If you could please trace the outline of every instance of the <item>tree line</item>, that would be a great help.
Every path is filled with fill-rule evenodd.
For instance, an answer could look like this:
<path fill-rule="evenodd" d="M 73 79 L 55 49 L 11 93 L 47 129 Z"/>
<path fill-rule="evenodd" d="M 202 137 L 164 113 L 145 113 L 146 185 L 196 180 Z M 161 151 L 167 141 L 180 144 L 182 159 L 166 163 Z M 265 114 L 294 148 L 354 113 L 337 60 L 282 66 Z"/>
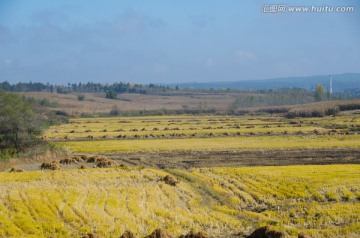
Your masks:
<path fill-rule="evenodd" d="M 232 111 L 237 108 L 267 106 L 275 106 L 301 104 L 317 101 L 337 100 L 350 99 L 353 97 L 345 94 L 331 94 L 325 91 L 324 86 L 318 83 L 314 91 L 307 91 L 306 89 L 298 88 L 282 88 L 278 89 L 256 90 L 220 89 L 188 89 L 190 88 L 181 89 L 177 86 L 172 88 L 168 86 L 150 84 L 146 85 L 140 84 L 133 84 L 122 82 L 110 84 L 95 83 L 91 82 L 83 83 L 75 83 L 64 85 L 58 85 L 28 82 L 30 83 L 21 83 L 11 84 L 6 81 L 1 83 L 0 84 L 0 89 L 10 92 L 45 92 L 65 94 L 70 93 L 78 93 L 78 100 L 82 101 L 85 99 L 85 95 L 81 95 L 81 93 L 104 93 L 107 99 L 116 99 L 118 94 L 126 93 L 143 94 L 172 95 L 170 96 L 179 95 L 184 96 L 193 94 L 194 93 L 235 93 L 237 94 L 235 102 L 230 105 Z"/>
<path fill-rule="evenodd" d="M 75 83 L 64 85 L 59 85 L 47 83 L 48 84 L 38 83 L 32 83 L 34 82 L 24 83 L 22 82 L 14 84 L 10 84 L 8 81 L 0 83 L 0 89 L 9 92 L 49 92 L 64 93 L 64 94 L 73 92 L 78 93 L 98 93 L 112 91 L 116 93 L 129 93 L 144 94 L 165 92 L 173 89 L 167 86 L 151 84 L 147 85 L 137 84 L 133 84 L 122 82 L 111 84 L 112 85 L 97 83 L 90 82 L 84 83 Z"/>

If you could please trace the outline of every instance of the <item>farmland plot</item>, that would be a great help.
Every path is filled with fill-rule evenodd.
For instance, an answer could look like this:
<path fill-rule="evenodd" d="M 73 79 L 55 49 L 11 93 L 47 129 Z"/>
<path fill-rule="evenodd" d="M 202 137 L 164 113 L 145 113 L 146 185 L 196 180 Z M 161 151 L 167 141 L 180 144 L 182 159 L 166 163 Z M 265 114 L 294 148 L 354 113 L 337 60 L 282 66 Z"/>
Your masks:
<path fill-rule="evenodd" d="M 112 118 L 92 118 L 72 119 L 69 124 L 50 128 L 43 136 L 48 140 L 69 148 L 74 152 L 82 152 L 86 153 L 97 152 L 114 152 L 129 151 L 204 150 L 249 149 L 292 148 L 353 147 L 360 147 L 360 120 L 352 115 L 344 115 L 337 117 L 302 119 L 287 119 L 275 116 L 266 116 L 258 117 L 250 116 L 246 117 L 224 116 L 170 116 L 123 118 L 116 117 Z"/>
<path fill-rule="evenodd" d="M 255 167 L 251 168 L 206 168 L 187 170 L 174 169 L 165 171 L 152 169 L 127 168 L 72 170 L 43 172 L 39 171 L 14 174 L 0 173 L 0 237 L 79 237 L 91 231 L 109 237 L 119 237 L 125 230 L 130 229 L 140 237 L 150 234 L 157 227 L 165 228 L 177 236 L 185 234 L 192 228 L 204 230 L 213 237 L 231 237 L 239 232 L 249 234 L 254 229 L 263 225 L 270 225 L 293 236 L 303 231 L 315 237 L 358 237 L 360 229 L 360 165 L 330 165 L 322 166 Z M 160 178 L 170 174 L 180 181 L 175 187 L 164 183 Z"/>

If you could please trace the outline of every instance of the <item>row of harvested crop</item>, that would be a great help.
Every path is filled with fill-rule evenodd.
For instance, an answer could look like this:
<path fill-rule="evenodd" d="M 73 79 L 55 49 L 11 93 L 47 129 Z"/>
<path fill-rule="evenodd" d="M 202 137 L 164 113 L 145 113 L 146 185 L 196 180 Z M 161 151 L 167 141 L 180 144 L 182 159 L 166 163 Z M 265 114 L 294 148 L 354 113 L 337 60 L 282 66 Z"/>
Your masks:
<path fill-rule="evenodd" d="M 234 235 L 238 237 L 255 238 L 284 238 L 289 237 L 287 233 L 274 230 L 269 226 L 266 226 L 258 228 L 249 235 L 245 235 L 241 233 Z M 176 238 L 170 232 L 161 228 L 159 228 L 154 230 L 151 234 L 144 238 Z M 203 231 L 197 231 L 191 230 L 188 234 L 184 235 L 180 235 L 179 238 L 208 238 L 214 236 L 209 235 Z M 126 230 L 119 238 L 138 238 L 132 231 Z M 103 236 L 93 233 L 88 233 L 81 238 L 103 238 Z M 310 238 L 310 236 L 304 233 L 299 233 L 297 238 Z"/>

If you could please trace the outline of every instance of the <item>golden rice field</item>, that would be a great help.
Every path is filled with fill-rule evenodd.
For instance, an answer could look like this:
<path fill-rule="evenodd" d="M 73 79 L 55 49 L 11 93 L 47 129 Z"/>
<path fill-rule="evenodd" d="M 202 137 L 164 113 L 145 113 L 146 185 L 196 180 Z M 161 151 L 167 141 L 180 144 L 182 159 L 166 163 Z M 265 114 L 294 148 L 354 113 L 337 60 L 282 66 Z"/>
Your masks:
<path fill-rule="evenodd" d="M 257 227 L 267 224 L 296 237 L 299 232 L 305 232 L 315 237 L 360 237 L 360 165 L 327 165 L 320 166 L 255 167 L 251 168 L 206 168 L 187 170 L 168 170 L 164 171 L 155 169 L 123 168 L 52 171 L 39 171 L 19 173 L 0 173 L 0 237 L 79 237 L 89 232 L 95 232 L 106 237 L 119 237 L 125 230 L 130 229 L 140 237 L 150 234 L 154 229 L 159 227 L 167 229 L 177 236 L 188 233 L 191 228 L 204 230 L 213 237 L 227 237 L 240 232 L 248 234 Z M 159 179 L 168 173 L 181 181 L 174 187 L 166 184 Z"/>
<path fill-rule="evenodd" d="M 236 150 L 247 149 L 274 149 L 305 148 L 319 148 L 342 147 L 360 147 L 360 135 L 353 135 L 351 136 L 301 136 L 297 137 L 273 136 L 251 137 L 247 138 L 236 137 L 224 138 L 202 138 L 180 139 L 167 139 L 145 140 L 122 140 L 80 141 L 58 142 L 57 145 L 68 148 L 73 152 L 80 153 L 106 152 L 153 151 L 175 151 L 198 150 L 225 150 L 232 149 Z"/>
<path fill-rule="evenodd" d="M 301 132 L 305 133 L 317 130 L 324 132 L 328 131 L 321 125 L 330 122 L 317 119 L 323 124 L 317 125 L 314 121 L 300 120 L 288 120 L 282 117 L 269 117 L 271 116 L 257 117 L 249 116 L 245 117 L 223 116 L 159 116 L 157 117 L 119 117 L 97 118 L 85 118 L 71 119 L 70 123 L 58 126 L 51 127 L 44 135 L 48 139 L 62 139 L 66 136 L 71 139 L 79 139 L 91 136 L 95 138 L 115 138 L 119 135 L 126 136 L 133 139 L 135 134 L 143 137 L 151 134 L 155 136 L 168 136 L 175 133 L 185 136 L 198 135 L 207 135 L 211 133 L 215 136 L 220 136 L 227 132 L 230 135 L 238 132 L 245 135 L 251 133 L 271 133 L 273 134 L 286 132 L 291 133 Z M 346 117 L 341 120 L 332 118 L 333 123 L 341 124 L 346 124 L 351 118 Z M 360 120 L 354 124 L 360 125 Z M 297 124 L 289 124 L 292 121 Z"/>
<path fill-rule="evenodd" d="M 71 151 L 88 153 L 95 152 L 147 151 L 182 150 L 216 150 L 239 149 L 303 148 L 346 147 L 360 147 L 360 119 L 355 115 L 342 115 L 336 117 L 289 119 L 278 116 L 170 116 L 144 117 L 122 117 L 100 118 L 85 118 L 71 119 L 70 123 L 52 127 L 44 133 L 44 138 L 61 146 L 69 147 Z"/>

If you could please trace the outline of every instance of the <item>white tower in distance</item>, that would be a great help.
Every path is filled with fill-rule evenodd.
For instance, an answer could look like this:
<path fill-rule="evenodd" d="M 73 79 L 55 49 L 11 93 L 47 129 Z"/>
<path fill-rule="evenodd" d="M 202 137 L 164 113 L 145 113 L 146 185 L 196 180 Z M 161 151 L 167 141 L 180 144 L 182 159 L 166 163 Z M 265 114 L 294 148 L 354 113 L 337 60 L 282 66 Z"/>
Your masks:
<path fill-rule="evenodd" d="M 329 90 L 330 96 L 333 92 L 332 83 L 332 75 L 329 75 Z"/>

